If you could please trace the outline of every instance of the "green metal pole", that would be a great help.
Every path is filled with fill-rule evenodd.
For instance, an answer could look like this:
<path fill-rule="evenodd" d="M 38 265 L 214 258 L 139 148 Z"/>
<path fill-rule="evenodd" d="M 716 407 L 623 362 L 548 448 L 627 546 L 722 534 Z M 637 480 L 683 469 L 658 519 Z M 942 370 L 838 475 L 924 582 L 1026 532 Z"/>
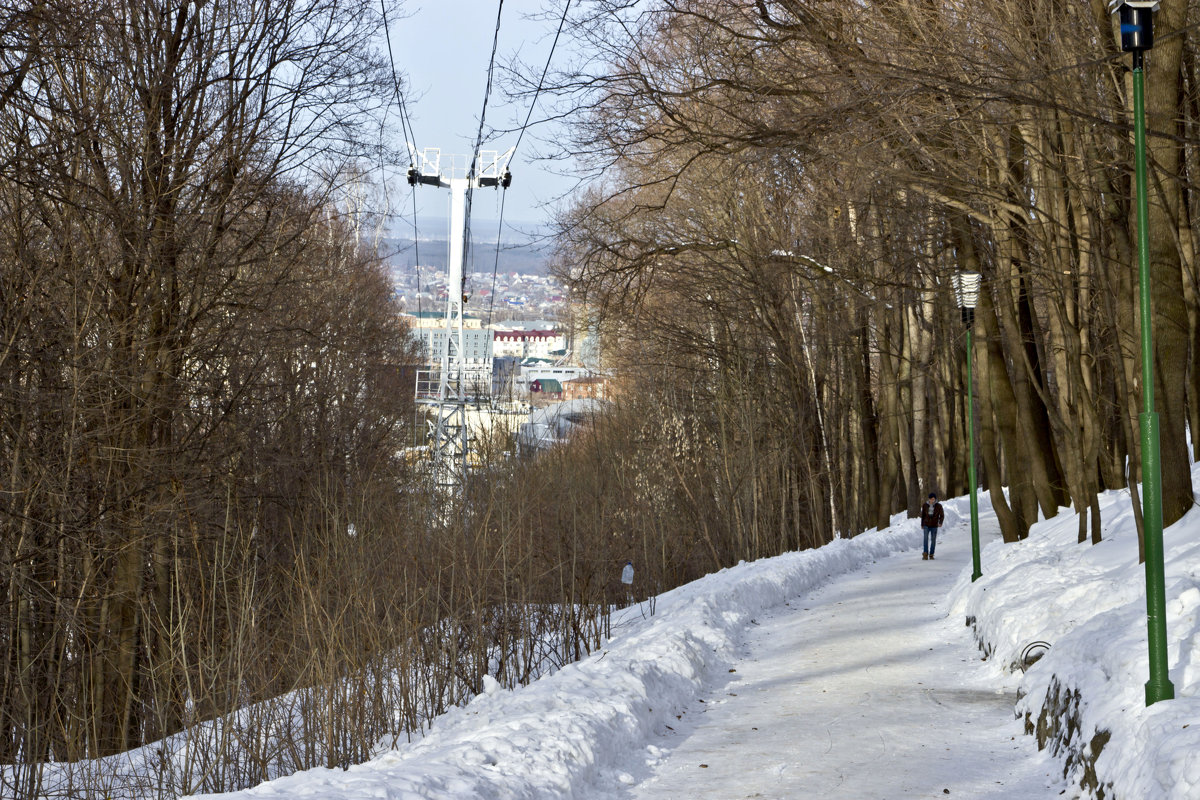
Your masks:
<path fill-rule="evenodd" d="M 978 506 L 975 461 L 975 430 L 973 406 L 972 345 L 973 312 L 971 322 L 967 326 L 967 368 L 968 420 L 969 424 L 968 447 L 969 456 L 968 469 L 970 500 L 970 515 L 973 564 L 972 583 L 982 576 L 981 566 L 978 517 Z"/>
<path fill-rule="evenodd" d="M 1133 50 L 1133 79 L 1136 201 L 1139 271 L 1139 297 L 1143 399 L 1143 411 L 1139 416 L 1142 457 L 1144 550 L 1145 561 L 1150 679 L 1145 685 L 1146 705 L 1174 698 L 1174 689 L 1168 675 L 1167 658 L 1161 469 L 1158 416 L 1154 409 L 1154 383 L 1151 297 L 1150 292 L 1148 215 L 1144 103 L 1143 51 Z"/>

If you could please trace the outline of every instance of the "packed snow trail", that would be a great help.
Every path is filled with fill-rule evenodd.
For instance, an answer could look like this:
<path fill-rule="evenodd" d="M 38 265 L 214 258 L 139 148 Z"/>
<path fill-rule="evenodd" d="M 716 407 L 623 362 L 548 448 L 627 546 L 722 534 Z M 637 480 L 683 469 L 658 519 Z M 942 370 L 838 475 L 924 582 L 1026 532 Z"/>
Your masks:
<path fill-rule="evenodd" d="M 639 800 L 763 798 L 845 798 L 853 800 L 944 797 L 1036 799 L 1061 797 L 1061 767 L 1037 750 L 1034 738 L 1024 735 L 1014 712 L 1016 676 L 1003 677 L 981 659 L 963 619 L 947 617 L 947 592 L 971 558 L 968 524 L 950 519 L 938 542 L 936 561 L 922 561 L 919 549 L 881 559 L 758 617 L 742 642 L 742 657 L 718 684 L 712 684 L 648 747 L 646 768 L 631 775 L 637 783 L 622 797 Z"/>
<path fill-rule="evenodd" d="M 481 694 L 438 717 L 411 741 L 379 740 L 373 758 L 344 770 L 315 768 L 222 796 L 220 800 L 467 800 L 604 800 L 752 798 L 888 800 L 950 796 L 1018 800 L 1081 796 L 1079 786 L 1100 784 L 1105 796 L 1142 800 L 1200 799 L 1200 593 L 1200 504 L 1164 533 L 1170 673 L 1177 699 L 1144 707 L 1146 608 L 1134 510 L 1127 489 L 1100 495 L 1104 540 L 1096 546 L 1077 543 L 1079 517 L 1064 509 L 1017 544 L 1002 543 L 987 494 L 980 497 L 983 579 L 971 584 L 966 498 L 950 499 L 937 562 L 921 561 L 918 523 L 898 513 L 887 529 L 723 569 L 614 614 L 612 636 L 582 660 L 510 692 L 485 675 Z M 215 737 L 261 735 L 252 718 L 202 722 L 199 736 L 182 734 L 94 763 L 127 800 L 158 797 L 161 764 L 169 758 L 179 770 L 205 761 L 188 746 Z M 1017 686 L 1025 695 L 1015 706 L 1023 714 L 1071 721 L 1057 730 L 1055 759 L 1039 753 L 1012 714 Z M 1043 658 L 1023 675 L 1002 670 L 1036 639 L 1053 643 Z M 77 783 L 76 764 L 47 764 L 46 784 L 65 797 Z M 995 657 L 981 661 L 964 620 L 969 613 Z M 1101 732 L 1112 735 L 1098 756 L 1095 747 Z M 1200 486 L 1200 463 L 1191 479 Z"/>
<path fill-rule="evenodd" d="M 1012 715 L 1017 677 L 981 661 L 960 612 L 948 618 L 947 594 L 970 560 L 962 503 L 950 501 L 937 562 L 921 561 L 917 522 L 898 514 L 888 529 L 718 571 L 660 595 L 655 603 L 625 609 L 613 618 L 613 636 L 587 658 L 512 692 L 486 677 L 481 695 L 435 719 L 430 730 L 410 742 L 381 741 L 376 758 L 345 770 L 315 768 L 225 796 L 221 799 L 394 800 L 637 800 L 641 798 L 840 798 L 870 800 L 929 797 L 1058 798 L 1060 766 L 1041 754 Z M 983 517 L 985 538 L 995 539 L 995 522 Z"/>

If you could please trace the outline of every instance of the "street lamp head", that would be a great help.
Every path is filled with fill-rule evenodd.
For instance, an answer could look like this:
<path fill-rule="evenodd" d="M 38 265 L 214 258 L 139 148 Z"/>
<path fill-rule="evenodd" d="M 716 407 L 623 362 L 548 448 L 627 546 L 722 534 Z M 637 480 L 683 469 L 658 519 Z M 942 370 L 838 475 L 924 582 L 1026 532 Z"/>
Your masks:
<path fill-rule="evenodd" d="M 1108 6 L 1110 14 L 1119 13 L 1120 30 L 1122 50 L 1126 52 L 1141 52 L 1153 48 L 1153 12 L 1158 10 L 1161 0 L 1109 0 Z M 1135 67 L 1139 65 L 1135 57 Z"/>
<path fill-rule="evenodd" d="M 964 324 L 972 327 L 974 319 L 974 310 L 977 303 L 981 278 L 980 272 L 957 272 L 952 275 L 952 282 L 957 303 L 961 311 Z"/>
<path fill-rule="evenodd" d="M 958 306 L 964 309 L 974 309 L 977 303 L 982 274 L 975 272 L 957 272 L 952 277 L 952 281 Z"/>
<path fill-rule="evenodd" d="M 1108 4 L 1109 14 L 1116 13 L 1122 5 L 1127 5 L 1137 8 L 1148 8 L 1154 11 L 1158 10 L 1162 0 L 1109 0 Z"/>

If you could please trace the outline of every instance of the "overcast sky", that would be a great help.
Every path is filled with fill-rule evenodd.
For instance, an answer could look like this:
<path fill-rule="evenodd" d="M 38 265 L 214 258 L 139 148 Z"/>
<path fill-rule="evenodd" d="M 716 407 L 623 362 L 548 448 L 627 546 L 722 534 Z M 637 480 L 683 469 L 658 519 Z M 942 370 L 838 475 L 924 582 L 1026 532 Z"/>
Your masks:
<path fill-rule="evenodd" d="M 402 19 L 391 19 L 391 38 L 396 68 L 408 82 L 407 104 L 418 148 L 440 147 L 444 154 L 468 154 L 476 135 L 487 82 L 487 70 L 500 0 L 405 0 Z M 505 200 L 504 223 L 545 223 L 555 198 L 570 189 L 573 182 L 550 173 L 548 164 L 535 160 L 540 130 L 527 131 L 510 165 L 513 181 Z M 548 56 L 561 9 L 560 0 L 503 0 L 497 63 L 507 64 L 514 54 L 540 69 Z M 498 69 L 486 117 L 489 128 L 518 128 L 528 111 L 528 105 L 508 105 L 498 84 Z M 492 238 L 496 233 L 480 230 L 480 222 L 499 218 L 499 191 L 482 189 L 473 194 L 473 238 Z M 449 190 L 421 186 L 417 193 L 419 217 L 447 217 Z M 516 133 L 485 142 L 484 149 L 503 151 L 517 143 Z M 530 20 L 530 15 L 549 9 L 555 18 Z M 405 195 L 406 213 L 411 216 L 412 197 Z M 554 62 L 569 56 L 561 49 L 555 51 Z M 532 120 L 540 119 L 536 110 Z"/>

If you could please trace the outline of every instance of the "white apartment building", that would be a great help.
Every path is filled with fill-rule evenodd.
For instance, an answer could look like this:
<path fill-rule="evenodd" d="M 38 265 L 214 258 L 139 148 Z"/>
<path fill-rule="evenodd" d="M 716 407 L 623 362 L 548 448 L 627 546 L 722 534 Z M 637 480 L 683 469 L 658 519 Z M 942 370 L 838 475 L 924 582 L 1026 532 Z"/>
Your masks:
<path fill-rule="evenodd" d="M 584 367 L 574 366 L 555 366 L 543 364 L 527 365 L 521 367 L 518 379 L 518 383 L 526 389 L 536 380 L 556 380 L 561 384 L 574 379 L 594 376 L 594 372 Z"/>
<path fill-rule="evenodd" d="M 490 372 L 493 354 L 492 347 L 492 330 L 475 329 L 463 329 L 463 354 L 466 364 L 471 367 L 479 367 L 486 366 Z M 422 347 L 424 362 L 438 365 L 448 352 L 448 337 L 445 328 L 419 328 L 413 330 L 412 334 Z"/>
<path fill-rule="evenodd" d="M 464 368 L 462 377 L 463 385 L 462 391 L 473 396 L 486 396 L 491 393 L 493 380 L 492 331 L 478 328 L 463 329 L 463 348 Z M 447 356 L 449 338 L 444 327 L 436 328 L 413 328 L 410 335 L 420 344 L 421 360 L 428 368 L 418 371 L 416 392 L 418 399 L 427 400 L 437 396 L 443 359 Z"/>
<path fill-rule="evenodd" d="M 552 352 L 563 351 L 566 346 L 566 336 L 553 329 L 525 330 L 507 330 L 495 329 L 494 335 L 493 353 L 495 357 L 540 358 L 550 358 Z"/>

